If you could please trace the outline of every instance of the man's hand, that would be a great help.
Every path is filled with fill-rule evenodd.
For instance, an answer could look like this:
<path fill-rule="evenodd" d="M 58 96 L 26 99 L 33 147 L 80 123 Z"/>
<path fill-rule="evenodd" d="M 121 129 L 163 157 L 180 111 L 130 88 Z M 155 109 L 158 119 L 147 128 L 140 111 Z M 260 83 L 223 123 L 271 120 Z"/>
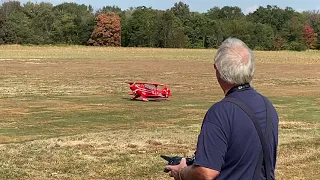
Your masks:
<path fill-rule="evenodd" d="M 167 169 L 171 172 L 169 172 L 170 177 L 172 177 L 176 180 L 181 180 L 181 178 L 179 176 L 179 171 L 181 171 L 181 169 L 187 167 L 186 159 L 184 158 L 182 158 L 180 164 L 175 166 L 167 166 L 166 169 Z"/>

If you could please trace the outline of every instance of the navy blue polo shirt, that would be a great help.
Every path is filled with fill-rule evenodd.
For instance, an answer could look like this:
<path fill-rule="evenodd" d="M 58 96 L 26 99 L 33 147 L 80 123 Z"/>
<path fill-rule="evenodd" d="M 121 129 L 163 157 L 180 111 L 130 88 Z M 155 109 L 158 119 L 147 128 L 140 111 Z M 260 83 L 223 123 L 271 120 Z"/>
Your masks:
<path fill-rule="evenodd" d="M 194 165 L 201 166 L 221 172 L 217 179 L 240 180 L 249 180 L 253 178 L 255 170 L 262 148 L 258 134 L 250 118 L 241 108 L 234 104 L 223 100 L 213 105 L 207 112 L 204 118 L 198 139 L 197 148 L 195 154 L 195 160 Z M 260 94 L 251 87 L 240 90 L 238 89 L 234 90 L 226 96 L 235 98 L 241 101 L 249 107 L 254 113 L 263 132 L 265 134 L 266 122 L 266 108 L 265 103 Z M 276 162 L 278 139 L 278 116 L 276 111 L 271 104 L 271 115 L 272 123 L 270 136 L 268 144 L 271 155 L 271 174 L 274 179 L 274 173 Z M 261 173 L 262 179 L 264 179 L 263 170 Z"/>

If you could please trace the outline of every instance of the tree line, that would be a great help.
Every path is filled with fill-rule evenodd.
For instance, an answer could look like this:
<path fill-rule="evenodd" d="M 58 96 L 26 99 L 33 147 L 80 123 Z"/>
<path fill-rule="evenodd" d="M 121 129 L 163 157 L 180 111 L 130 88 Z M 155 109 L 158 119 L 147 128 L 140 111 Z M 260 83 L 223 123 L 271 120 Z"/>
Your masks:
<path fill-rule="evenodd" d="M 31 44 L 40 45 L 51 44 L 55 45 L 59 44 L 109 46 L 140 47 L 183 48 L 217 48 L 227 37 L 235 37 L 244 41 L 251 48 L 257 50 L 295 50 L 320 49 L 320 12 L 314 10 L 300 13 L 289 7 L 283 9 L 276 6 L 269 5 L 265 7 L 260 7 L 255 11 L 246 15 L 236 6 L 214 7 L 203 13 L 191 11 L 189 5 L 183 2 L 176 2 L 171 9 L 159 10 L 143 6 L 123 10 L 116 6 L 105 6 L 95 11 L 92 6 L 74 3 L 62 3 L 55 6 L 49 2 L 34 3 L 30 2 L 22 4 L 18 1 L 6 1 L 0 5 L 0 44 Z M 105 43 L 100 38 L 106 38 Z"/>

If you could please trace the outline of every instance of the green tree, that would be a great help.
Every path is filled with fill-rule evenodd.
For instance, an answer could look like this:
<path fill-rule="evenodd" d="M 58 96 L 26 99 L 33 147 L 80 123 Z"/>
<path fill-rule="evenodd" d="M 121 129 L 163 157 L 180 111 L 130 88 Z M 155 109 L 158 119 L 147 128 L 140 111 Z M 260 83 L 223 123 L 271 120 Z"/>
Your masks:
<path fill-rule="evenodd" d="M 53 9 L 56 18 L 53 23 L 53 28 L 52 37 L 57 43 L 78 44 L 86 44 L 90 37 L 94 27 L 94 18 L 93 10 L 92 6 L 80 5 L 73 3 L 62 3 L 62 4 L 55 6 Z"/>
<path fill-rule="evenodd" d="M 0 44 L 9 43 L 15 43 L 11 41 L 16 38 L 12 36 L 15 36 L 14 33 L 10 32 L 8 25 L 9 22 L 8 21 L 9 16 L 15 11 L 17 12 L 21 11 L 22 6 L 21 8 L 20 2 L 16 1 L 7 1 L 9 2 L 4 2 L 0 7 Z"/>
<path fill-rule="evenodd" d="M 3 44 L 7 43 L 6 42 L 7 27 L 5 25 L 6 20 L 2 13 L 2 8 L 0 5 L 0 45 Z"/>
<path fill-rule="evenodd" d="M 268 25 L 272 27 L 274 32 L 275 40 L 275 46 L 274 44 L 275 49 L 304 49 L 303 46 L 305 46 L 303 39 L 303 32 L 304 22 L 303 17 L 300 13 L 296 12 L 291 8 L 289 7 L 282 9 L 276 6 L 272 6 L 268 5 L 266 8 L 260 7 L 254 12 L 249 14 L 247 17 L 248 20 L 255 23 L 259 23 Z"/>
<path fill-rule="evenodd" d="M 23 44 L 32 43 L 32 40 L 34 32 L 33 33 L 31 25 L 31 21 L 27 16 L 27 15 L 20 11 L 13 11 L 7 18 L 5 25 L 7 27 L 8 31 L 8 42 L 6 43 Z"/>
<path fill-rule="evenodd" d="M 219 7 L 215 7 L 208 10 L 206 14 L 207 17 L 212 20 L 222 19 L 225 20 L 232 20 L 241 19 L 245 17 L 245 16 L 242 11 L 240 7 L 234 6 L 225 6 L 220 9 Z"/>
<path fill-rule="evenodd" d="M 223 27 L 224 23 L 222 21 L 218 20 L 209 20 L 207 24 L 205 26 L 205 31 L 207 36 L 205 46 L 207 48 L 218 48 L 223 41 L 224 40 L 224 36 Z"/>
<path fill-rule="evenodd" d="M 52 38 L 51 40 L 54 20 L 55 18 L 53 11 L 53 5 L 50 3 L 43 3 L 37 4 L 29 2 L 24 5 L 23 10 L 25 13 L 31 20 L 32 31 L 35 33 L 33 35 L 33 39 L 32 43 L 35 44 L 49 44 L 53 43 Z"/>
<path fill-rule="evenodd" d="M 183 22 L 187 19 L 190 13 L 190 10 L 189 5 L 188 5 L 185 3 L 181 1 L 178 2 L 177 1 L 171 9 L 175 16 L 177 17 Z"/>
<path fill-rule="evenodd" d="M 171 48 L 181 48 L 186 47 L 188 42 L 188 38 L 184 33 L 184 28 L 182 23 L 179 18 L 176 17 L 171 10 L 167 10 L 161 15 L 157 30 L 158 32 L 157 40 L 158 44 L 157 45 L 158 47 Z"/>
<path fill-rule="evenodd" d="M 304 31 L 304 23 L 301 17 L 301 14 L 297 13 L 295 13 L 295 14 L 291 19 L 286 22 L 280 32 L 281 37 L 283 37 L 286 41 L 287 42 L 293 42 L 304 43 L 303 33 Z"/>
<path fill-rule="evenodd" d="M 126 33 L 127 37 L 127 42 L 128 46 L 145 47 L 155 47 L 156 43 L 156 19 L 160 16 L 158 12 L 150 8 L 142 7 L 138 7 L 133 13 L 129 20 L 128 21 Z"/>
<path fill-rule="evenodd" d="M 210 9 L 209 9 L 206 14 L 207 17 L 212 20 L 218 20 L 220 17 L 220 9 L 219 7 L 215 7 Z"/>
<path fill-rule="evenodd" d="M 196 12 L 191 12 L 190 15 L 189 21 L 186 23 L 188 29 L 189 29 L 187 34 L 190 42 L 190 47 L 195 48 L 203 48 L 207 45 L 205 45 L 207 37 L 206 25 L 207 25 L 209 20 L 204 14 Z"/>
<path fill-rule="evenodd" d="M 225 6 L 222 8 L 221 9 L 218 14 L 219 19 L 232 20 L 240 19 L 244 18 L 244 15 L 241 9 L 242 8 L 240 8 L 236 6 Z"/>
<path fill-rule="evenodd" d="M 75 44 L 76 39 L 74 37 L 76 34 L 76 26 L 74 23 L 74 18 L 72 14 L 70 13 L 62 13 L 57 16 L 59 17 L 55 19 L 53 24 L 53 28 L 52 37 L 55 42 L 58 43 Z"/>
<path fill-rule="evenodd" d="M 235 20 L 225 20 L 221 19 L 219 20 L 210 20 L 207 24 L 208 34 L 207 43 L 208 47 L 218 48 L 223 41 L 224 40 L 229 37 L 233 37 L 238 38 L 244 41 L 249 47 L 253 49 L 266 50 L 272 50 L 274 43 L 274 37 L 272 28 L 270 26 L 259 23 L 255 23 L 249 22 L 244 19 Z"/>
<path fill-rule="evenodd" d="M 226 6 L 221 9 L 217 7 L 211 8 L 208 12 L 203 14 L 199 13 L 191 13 L 187 26 L 189 30 L 188 32 L 188 36 L 190 40 L 191 47 L 213 47 L 217 48 L 222 41 L 229 36 L 235 36 L 234 33 L 235 31 L 236 33 L 241 24 L 237 25 L 235 22 L 232 26 L 231 23 L 235 20 L 244 20 L 244 15 L 239 7 Z M 237 29 L 232 33 L 227 33 L 233 29 L 225 31 L 226 28 L 222 28 L 225 26 L 225 23 L 229 25 L 228 27 Z M 223 27 L 217 27 L 218 24 Z M 244 32 L 243 33 L 248 35 L 248 33 Z M 238 35 L 239 37 L 239 32 Z"/>
<path fill-rule="evenodd" d="M 191 25 L 191 13 L 189 5 L 181 1 L 178 2 L 177 1 L 171 9 L 170 9 L 177 18 L 182 22 L 184 29 L 185 32 L 183 33 L 185 34 L 189 37 L 193 36 L 191 34 L 193 29 L 192 28 L 190 25 Z"/>
<path fill-rule="evenodd" d="M 233 37 L 241 39 L 243 41 L 248 44 L 249 47 L 253 48 L 253 45 L 251 39 L 253 35 L 253 31 L 251 23 L 244 20 L 220 20 L 222 23 L 219 24 L 223 24 L 222 30 L 223 34 L 223 39 L 225 39 L 229 37 Z"/>
<path fill-rule="evenodd" d="M 251 41 L 253 49 L 260 50 L 274 50 L 275 40 L 274 33 L 272 27 L 268 25 L 259 23 L 253 23 L 250 28 L 252 28 L 255 30 L 252 32 Z"/>
<path fill-rule="evenodd" d="M 258 23 L 270 25 L 273 29 L 275 34 L 278 34 L 284 27 L 287 22 L 293 17 L 294 11 L 292 8 L 288 7 L 284 10 L 276 6 L 273 6 L 269 5 L 265 8 L 260 6 L 255 12 L 251 13 L 248 14 L 247 17 L 248 20 L 254 23 Z"/>

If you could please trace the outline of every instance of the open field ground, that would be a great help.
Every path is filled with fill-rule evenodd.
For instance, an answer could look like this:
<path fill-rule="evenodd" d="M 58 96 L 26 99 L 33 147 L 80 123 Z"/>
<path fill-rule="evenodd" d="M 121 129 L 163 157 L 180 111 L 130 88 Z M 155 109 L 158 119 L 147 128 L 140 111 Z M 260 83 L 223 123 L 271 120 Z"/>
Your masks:
<path fill-rule="evenodd" d="M 190 156 L 194 151 L 202 119 L 207 109 L 215 102 L 224 97 L 215 80 L 212 65 L 215 50 L 144 49 L 122 48 L 68 47 L 38 47 L 0 46 L 0 179 L 68 179 L 145 180 L 154 179 L 161 180 L 170 179 L 163 171 L 165 163 L 159 156 L 160 154 Z M 320 178 L 320 52 L 256 52 L 256 75 L 253 86 L 272 100 L 280 115 L 280 140 L 277 169 L 277 179 L 307 179 L 314 180 Z M 170 101 L 152 102 L 129 101 L 127 80 L 155 81 L 170 85 L 173 96 Z M 196 92 L 202 92 L 197 97 Z"/>

